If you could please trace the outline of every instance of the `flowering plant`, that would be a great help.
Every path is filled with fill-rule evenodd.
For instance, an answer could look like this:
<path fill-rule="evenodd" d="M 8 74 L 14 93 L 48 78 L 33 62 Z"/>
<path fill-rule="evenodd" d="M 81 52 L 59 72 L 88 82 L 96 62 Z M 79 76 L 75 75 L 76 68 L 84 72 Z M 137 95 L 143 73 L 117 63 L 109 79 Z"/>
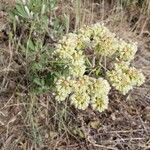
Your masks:
<path fill-rule="evenodd" d="M 56 49 L 54 53 L 58 61 L 63 61 L 65 68 L 68 68 L 68 75 L 63 75 L 58 79 L 56 81 L 56 100 L 60 102 L 65 100 L 68 98 L 71 104 L 73 104 L 76 108 L 84 110 L 90 105 L 95 110 L 101 112 L 107 109 L 109 101 L 108 95 L 112 86 L 123 94 L 127 94 L 134 86 L 140 86 L 144 82 L 145 78 L 141 71 L 135 68 L 130 66 L 130 62 L 134 59 L 134 56 L 137 50 L 137 47 L 135 43 L 128 43 L 121 39 L 117 38 L 115 34 L 110 32 L 108 28 L 107 28 L 102 24 L 98 23 L 90 26 L 85 26 L 76 33 L 70 33 L 66 35 L 60 40 L 56 46 Z"/>

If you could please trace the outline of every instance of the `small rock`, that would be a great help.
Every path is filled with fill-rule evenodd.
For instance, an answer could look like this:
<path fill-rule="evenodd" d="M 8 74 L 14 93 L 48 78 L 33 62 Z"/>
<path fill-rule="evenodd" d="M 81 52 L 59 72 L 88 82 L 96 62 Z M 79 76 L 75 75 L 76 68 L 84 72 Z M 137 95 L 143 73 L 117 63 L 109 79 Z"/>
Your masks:
<path fill-rule="evenodd" d="M 143 115 L 143 119 L 146 121 L 150 121 L 150 106 L 147 106 L 144 110 Z"/>
<path fill-rule="evenodd" d="M 95 120 L 90 122 L 90 126 L 94 129 L 98 129 L 100 126 L 100 120 Z"/>
<path fill-rule="evenodd" d="M 0 11 L 0 18 L 3 18 L 6 14 L 2 11 Z"/>

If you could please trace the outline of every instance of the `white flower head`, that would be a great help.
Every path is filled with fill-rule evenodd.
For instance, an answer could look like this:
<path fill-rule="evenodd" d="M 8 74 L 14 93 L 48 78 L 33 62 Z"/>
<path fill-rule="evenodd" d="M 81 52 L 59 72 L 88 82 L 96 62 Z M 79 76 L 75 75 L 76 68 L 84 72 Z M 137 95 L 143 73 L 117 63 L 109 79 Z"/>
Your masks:
<path fill-rule="evenodd" d="M 72 88 L 70 84 L 70 79 L 68 78 L 66 79 L 62 77 L 63 78 L 58 79 L 58 81 L 56 83 L 56 95 L 55 99 L 58 101 L 64 101 L 69 95 L 72 91 Z"/>
<path fill-rule="evenodd" d="M 98 97 L 92 97 L 91 101 L 91 105 L 93 109 L 98 111 L 101 112 L 102 112 L 108 108 L 108 105 L 109 101 L 108 96 L 104 95 L 102 95 Z"/>
<path fill-rule="evenodd" d="M 128 61 L 129 62 L 134 59 L 134 57 L 137 51 L 137 47 L 136 43 L 126 43 L 125 41 L 121 40 L 119 42 L 118 49 L 117 54 L 118 52 L 118 59 L 122 60 L 123 61 Z"/>
<path fill-rule="evenodd" d="M 132 89 L 133 89 L 134 86 L 139 86 L 144 83 L 145 78 L 143 74 L 141 73 L 142 72 L 133 67 L 130 67 L 128 62 L 122 62 L 117 64 L 115 64 L 115 66 L 114 70 L 110 71 L 107 72 L 107 76 L 111 83 L 113 87 L 114 87 L 123 94 L 125 95 L 126 94 Z"/>
<path fill-rule="evenodd" d="M 70 96 L 71 104 L 73 104 L 76 108 L 84 110 L 88 107 L 90 102 L 90 98 L 88 94 L 85 92 L 76 92 L 74 93 Z"/>
<path fill-rule="evenodd" d="M 90 87 L 90 91 L 92 96 L 107 95 L 108 94 L 110 90 L 110 86 L 108 82 L 106 82 L 108 81 L 102 78 L 96 79 L 94 79 L 90 78 L 91 82 Z"/>

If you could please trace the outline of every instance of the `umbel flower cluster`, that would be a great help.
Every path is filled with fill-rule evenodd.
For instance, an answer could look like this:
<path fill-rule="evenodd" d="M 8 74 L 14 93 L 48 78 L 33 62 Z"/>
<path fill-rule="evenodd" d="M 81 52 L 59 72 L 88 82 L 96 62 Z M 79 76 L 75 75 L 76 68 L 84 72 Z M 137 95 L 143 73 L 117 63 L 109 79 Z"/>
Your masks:
<path fill-rule="evenodd" d="M 108 92 L 109 94 L 110 86 L 106 79 L 101 78 L 97 79 L 84 75 L 84 76 L 74 79 L 68 78 L 66 79 L 63 77 L 58 80 L 56 84 L 57 94 L 56 98 L 54 98 L 58 101 L 63 101 L 67 98 L 69 98 L 72 105 L 73 104 L 76 108 L 80 109 L 85 110 L 90 104 L 94 110 L 97 110 L 101 112 L 108 108 L 108 103 Z M 71 95 L 70 96 L 70 97 L 67 96 Z"/>
<path fill-rule="evenodd" d="M 128 91 L 132 89 L 134 85 L 135 86 L 139 86 L 144 82 L 145 78 L 143 74 L 142 74 L 140 70 L 137 70 L 137 69 L 133 67 L 129 67 L 129 63 L 125 62 L 121 62 L 113 64 L 115 65 L 114 70 L 108 71 L 107 74 L 108 77 L 113 86 L 119 91 L 121 91 L 124 95 L 128 93 Z"/>
<path fill-rule="evenodd" d="M 135 43 L 128 43 L 121 39 L 117 38 L 115 34 L 110 32 L 108 28 L 107 28 L 102 24 L 97 23 L 91 26 L 85 26 L 76 33 L 70 33 L 66 35 L 60 40 L 56 46 L 56 50 L 55 50 L 54 54 L 57 58 L 57 60 L 64 63 L 69 72 L 67 76 L 61 76 L 56 82 L 56 95 L 55 99 L 60 102 L 68 99 L 76 108 L 84 110 L 90 105 L 94 110 L 101 112 L 107 109 L 109 100 L 108 96 L 111 86 L 117 90 L 124 94 L 128 93 L 134 86 L 140 86 L 144 82 L 145 78 L 141 71 L 135 68 L 130 66 L 130 62 L 134 59 L 134 56 L 137 50 L 137 47 Z M 86 73 L 87 69 L 86 62 L 89 58 L 85 53 L 88 49 L 92 50 L 94 55 L 109 58 L 115 59 L 111 63 L 112 69 L 106 68 L 106 75 L 101 76 L 98 78 L 92 77 Z"/>

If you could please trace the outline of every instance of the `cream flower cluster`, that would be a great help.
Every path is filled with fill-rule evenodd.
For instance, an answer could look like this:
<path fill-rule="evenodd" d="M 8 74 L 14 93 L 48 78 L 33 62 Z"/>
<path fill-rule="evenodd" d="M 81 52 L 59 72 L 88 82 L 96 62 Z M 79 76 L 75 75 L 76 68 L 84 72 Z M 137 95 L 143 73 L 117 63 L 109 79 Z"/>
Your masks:
<path fill-rule="evenodd" d="M 134 59 L 134 57 L 137 51 L 137 47 L 136 43 L 126 43 L 125 41 L 121 40 L 120 39 L 118 46 L 118 50 L 117 51 L 118 55 L 118 59 L 126 62 L 127 60 L 129 62 Z"/>
<path fill-rule="evenodd" d="M 108 82 L 102 78 L 97 79 L 91 78 L 92 84 L 90 85 L 91 101 L 91 105 L 94 110 L 99 110 L 97 111 L 101 112 L 108 108 L 108 94 L 110 90 L 110 86 Z"/>
<path fill-rule="evenodd" d="M 87 76 L 84 75 L 84 76 L 77 79 L 72 79 L 68 80 L 67 78 L 65 81 L 63 77 L 63 79 L 59 79 L 56 84 L 57 93 L 56 100 L 60 101 L 64 101 L 68 96 L 69 99 L 71 104 L 75 106 L 76 108 L 84 110 L 90 105 L 91 105 L 94 110 L 97 110 L 101 112 L 108 108 L 108 95 L 110 88 L 110 86 L 108 82 L 102 78 L 97 79 Z"/>
<path fill-rule="evenodd" d="M 131 67 L 130 67 L 128 62 L 119 62 L 121 63 L 116 63 L 115 66 L 114 70 L 110 71 L 107 72 L 107 75 L 113 87 L 114 87 L 123 94 L 125 95 L 126 94 L 130 91 L 129 90 L 133 89 L 134 86 L 139 86 L 144 83 L 145 78 L 143 74 L 142 75 L 141 71 L 136 69 L 137 68 Z"/>
<path fill-rule="evenodd" d="M 101 55 L 104 56 L 112 56 L 116 51 L 118 47 L 118 41 L 115 34 L 109 31 L 108 27 L 107 29 L 103 24 L 96 23 L 98 24 L 95 24 L 91 26 L 86 26 L 79 30 L 79 34 L 81 34 L 85 36 L 84 39 L 87 39 L 82 42 L 89 43 L 91 43 L 87 45 L 89 45 L 93 48 L 96 53 Z"/>
<path fill-rule="evenodd" d="M 61 78 L 60 77 L 58 81 L 57 79 L 56 86 L 57 91 L 56 92 L 57 96 L 55 98 L 56 100 L 60 102 L 60 101 L 64 101 L 72 91 L 72 87 L 70 85 L 70 78 L 64 79 L 66 78 L 62 77 Z"/>
<path fill-rule="evenodd" d="M 70 96 L 71 104 L 73 104 L 76 108 L 81 109 L 83 110 L 87 108 L 90 102 L 90 95 L 89 97 L 88 93 L 89 77 L 84 75 L 84 76 L 79 78 L 75 80 L 72 80 L 71 83 L 73 91 L 72 95 Z"/>
<path fill-rule="evenodd" d="M 99 55 L 111 58 L 113 58 L 113 61 L 111 65 L 114 65 L 114 68 L 111 70 L 107 69 L 105 78 L 109 80 L 112 86 L 123 94 L 125 94 L 135 86 L 140 86 L 144 82 L 145 78 L 141 71 L 133 67 L 130 67 L 130 61 L 134 59 L 135 54 L 137 50 L 137 47 L 135 43 L 127 43 L 121 39 L 117 38 L 115 34 L 111 32 L 102 24 L 96 24 L 89 26 L 85 26 L 76 33 L 70 33 L 66 35 L 60 40 L 56 46 L 56 49 L 53 55 L 57 56 L 57 59 L 63 61 L 68 69 L 69 73 L 68 77 L 60 77 L 56 82 L 56 100 L 63 101 L 67 98 L 69 99 L 71 104 L 75 106 L 76 108 L 84 110 L 90 105 L 94 110 L 101 112 L 107 109 L 109 100 L 108 95 L 111 88 L 107 80 L 100 78 L 96 79 L 96 78 L 85 75 L 86 67 L 85 63 L 87 59 L 89 59 L 84 50 L 89 50 L 99 58 Z"/>
<path fill-rule="evenodd" d="M 54 54 L 58 56 L 58 58 L 62 60 L 66 65 L 67 67 L 68 65 L 69 71 L 70 76 L 76 77 L 83 76 L 83 75 L 85 72 L 86 67 L 85 66 L 85 59 L 83 53 L 84 52 L 78 49 L 76 48 L 78 48 L 80 43 L 79 44 L 78 40 L 79 42 L 77 34 L 71 33 L 67 34 L 67 35 L 63 37 L 63 39 L 58 42 L 60 43 L 56 45 L 56 50 Z"/>

